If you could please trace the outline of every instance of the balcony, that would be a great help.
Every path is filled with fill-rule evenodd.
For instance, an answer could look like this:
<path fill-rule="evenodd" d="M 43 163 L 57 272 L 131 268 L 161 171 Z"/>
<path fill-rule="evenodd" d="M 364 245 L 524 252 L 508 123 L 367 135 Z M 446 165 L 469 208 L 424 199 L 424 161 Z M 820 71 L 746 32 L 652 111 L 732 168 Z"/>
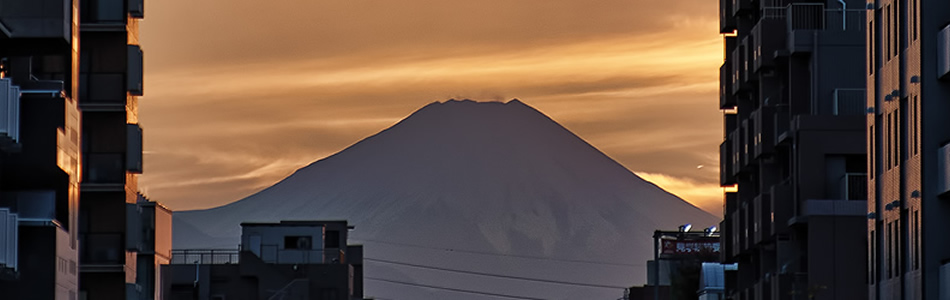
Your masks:
<path fill-rule="evenodd" d="M 127 80 L 127 90 L 131 95 L 140 96 L 144 95 L 144 86 L 143 82 L 144 76 L 144 61 L 142 49 L 137 45 L 128 45 L 128 49 Z"/>
<path fill-rule="evenodd" d="M 937 50 L 937 77 L 941 79 L 950 79 L 950 25 L 948 25 L 939 31 L 936 44 Z"/>
<path fill-rule="evenodd" d="M 127 124 L 127 136 L 126 143 L 127 141 L 126 162 L 126 170 L 132 173 L 141 174 L 143 171 L 143 132 L 141 127 L 137 124 Z"/>
<path fill-rule="evenodd" d="M 72 24 L 71 20 L 73 12 L 72 0 L 42 0 L 14 1 L 6 0 L 0 2 L 0 23 L 4 24 L 11 38 L 36 39 L 53 39 L 67 43 L 71 43 L 72 31 Z"/>
<path fill-rule="evenodd" d="M 732 94 L 733 89 L 732 85 L 732 81 L 730 77 L 732 74 L 732 64 L 727 61 L 720 68 L 720 90 L 719 88 L 720 96 L 719 94 L 720 102 L 720 109 L 731 109 L 737 106 L 736 97 Z"/>
<path fill-rule="evenodd" d="M 740 138 L 739 151 L 741 151 L 740 164 L 740 169 L 745 168 L 749 166 L 754 162 L 754 158 L 752 157 L 751 152 L 753 137 L 754 128 L 751 126 L 755 124 L 750 122 L 750 120 L 746 119 L 747 120 L 742 120 L 739 129 L 740 134 Z"/>
<path fill-rule="evenodd" d="M 775 107 L 773 134 L 774 139 L 773 141 L 776 146 L 780 145 L 790 140 L 790 133 L 789 135 L 790 123 L 788 109 L 788 105 L 782 105 Z"/>
<path fill-rule="evenodd" d="M 867 210 L 866 201 L 827 200 L 815 199 L 810 199 L 799 203 L 800 206 L 799 213 L 796 217 L 799 221 L 805 221 L 801 219 L 813 216 L 866 216 Z"/>
<path fill-rule="evenodd" d="M 720 180 L 721 186 L 725 186 L 735 184 L 736 182 L 733 170 L 733 165 L 730 160 L 732 156 L 732 145 L 730 140 L 727 140 L 720 144 Z"/>
<path fill-rule="evenodd" d="M 731 257 L 739 256 L 741 241 L 740 243 L 741 229 L 743 227 L 740 221 L 740 216 L 739 209 L 730 213 L 728 220 L 730 223 L 731 234 L 725 236 L 730 237 L 730 241 L 726 241 L 732 245 L 730 247 L 731 251 Z"/>
<path fill-rule="evenodd" d="M 111 106 L 123 110 L 125 109 L 127 97 L 126 91 L 127 87 L 125 74 L 117 72 L 115 73 L 86 73 L 80 74 L 80 84 L 79 86 L 80 100 L 85 105 L 92 104 L 95 106 Z M 85 106 L 83 110 L 89 110 Z"/>
<path fill-rule="evenodd" d="M 754 36 L 747 36 L 741 40 L 741 48 L 744 52 L 742 55 L 743 59 L 740 65 L 742 68 L 741 74 L 742 78 L 741 77 L 742 82 L 750 85 L 750 87 L 754 87 L 753 83 L 758 82 L 758 78 L 752 69 L 752 61 L 754 53 Z"/>
<path fill-rule="evenodd" d="M 832 111 L 832 115 L 838 116 L 853 115 L 865 115 L 866 111 L 866 93 L 865 89 L 851 88 L 838 88 L 833 91 Z"/>
<path fill-rule="evenodd" d="M 232 249 L 223 250 L 221 249 L 188 249 L 186 250 L 172 250 L 172 256 L 169 264 L 238 264 L 240 261 L 240 254 L 238 250 Z"/>
<path fill-rule="evenodd" d="M 770 205 L 771 199 L 770 194 L 761 194 L 753 199 L 753 243 L 757 244 L 769 240 L 772 234 L 771 223 L 772 223 L 771 216 L 772 214 Z"/>
<path fill-rule="evenodd" d="M 720 33 L 731 33 L 736 30 L 736 21 L 733 17 L 734 14 L 732 4 L 733 6 L 733 0 L 720 0 L 719 14 L 720 26 Z"/>
<path fill-rule="evenodd" d="M 775 115 L 774 109 L 770 107 L 764 106 L 753 112 L 750 116 L 753 122 L 753 155 L 756 159 L 764 154 L 772 154 L 774 149 L 775 129 L 772 127 L 776 124 L 774 119 Z"/>
<path fill-rule="evenodd" d="M 16 213 L 12 213 L 8 208 L 0 208 L 0 270 L 5 269 L 3 268 L 11 269 L 15 272 L 17 271 L 18 263 L 18 247 L 19 237 L 18 216 Z"/>
<path fill-rule="evenodd" d="M 748 91 L 751 86 L 744 80 L 747 78 L 745 71 L 747 68 L 745 48 L 744 45 L 739 45 L 732 51 L 730 59 L 732 64 L 731 69 L 730 84 L 732 88 L 732 94 L 738 94 L 739 92 Z"/>
<path fill-rule="evenodd" d="M 806 53 L 812 50 L 816 38 L 815 31 L 821 31 L 819 39 L 836 41 L 840 45 L 841 43 L 859 45 L 864 42 L 864 34 L 866 11 L 862 9 L 851 9 L 843 10 L 839 8 L 826 9 L 823 3 L 796 3 L 786 6 L 785 20 L 788 31 L 788 39 L 787 44 L 789 53 Z"/>
<path fill-rule="evenodd" d="M 944 198 L 950 198 L 950 144 L 945 144 L 937 150 L 937 183 L 936 181 L 937 194 Z"/>
<path fill-rule="evenodd" d="M 144 0 L 129 0 L 127 1 L 129 15 L 134 18 L 138 18 L 139 19 L 144 18 Z"/>
<path fill-rule="evenodd" d="M 866 173 L 847 173 L 841 177 L 839 186 L 842 194 L 842 199 L 847 200 L 867 201 L 868 184 Z"/>
<path fill-rule="evenodd" d="M 140 4 L 133 0 L 87 0 L 79 2 L 81 6 L 80 13 L 80 18 L 83 30 L 93 30 L 100 31 L 105 30 L 120 31 L 124 30 L 131 10 L 141 10 Z M 128 10 L 126 6 L 128 3 Z"/>
<path fill-rule="evenodd" d="M 794 200 L 792 196 L 792 189 L 788 181 L 772 186 L 770 190 L 770 207 L 771 211 L 770 216 L 771 228 L 771 234 L 774 235 L 785 233 L 788 229 L 788 223 L 792 216 L 793 216 Z"/>
<path fill-rule="evenodd" d="M 753 51 L 752 58 L 753 64 L 752 71 L 756 72 L 765 67 L 770 67 L 774 66 L 774 60 L 777 51 L 785 50 L 785 44 L 786 22 L 780 19 L 770 18 L 764 16 L 752 29 L 751 37 L 752 35 L 751 47 Z"/>
<path fill-rule="evenodd" d="M 120 184 L 124 182 L 126 173 L 125 164 L 125 159 L 123 153 L 118 152 L 112 153 L 86 153 L 85 165 L 83 169 L 85 173 L 83 177 L 85 183 L 111 184 Z"/>
<path fill-rule="evenodd" d="M 732 16 L 736 16 L 752 12 L 753 4 L 753 0 L 731 0 Z"/>
<path fill-rule="evenodd" d="M 12 80 L 8 78 L 0 78 L 0 149 L 14 149 L 19 147 L 20 133 L 20 88 L 12 84 Z"/>
<path fill-rule="evenodd" d="M 741 168 L 740 164 L 740 160 L 742 160 L 741 153 L 741 145 L 739 133 L 741 130 L 737 129 L 729 133 L 727 141 L 731 142 L 730 159 L 731 167 L 730 169 L 732 174 L 730 175 L 734 176 L 738 174 Z"/>
<path fill-rule="evenodd" d="M 109 265 L 119 265 L 124 264 L 125 253 L 122 233 L 88 233 L 86 234 L 80 234 L 80 260 L 82 264 Z"/>

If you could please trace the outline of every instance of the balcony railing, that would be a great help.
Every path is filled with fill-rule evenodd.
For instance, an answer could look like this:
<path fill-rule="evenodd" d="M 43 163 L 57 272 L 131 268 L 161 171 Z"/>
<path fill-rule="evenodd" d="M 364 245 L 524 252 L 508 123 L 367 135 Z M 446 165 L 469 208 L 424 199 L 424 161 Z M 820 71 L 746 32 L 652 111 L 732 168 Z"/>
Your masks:
<path fill-rule="evenodd" d="M 18 218 L 17 214 L 13 213 L 7 208 L 0 208 L 0 269 L 5 268 L 9 268 L 15 271 L 17 270 L 18 262 Z"/>
<path fill-rule="evenodd" d="M 89 234 L 80 234 L 79 238 L 80 242 L 80 260 L 83 263 L 98 264 L 122 264 L 124 259 L 125 251 L 125 246 L 123 242 L 123 234 L 119 233 L 93 233 Z"/>
<path fill-rule="evenodd" d="M 186 250 L 172 250 L 172 256 L 169 264 L 238 264 L 240 261 L 239 251 L 235 249 L 188 249 Z"/>
<path fill-rule="evenodd" d="M 850 31 L 863 31 L 865 26 L 864 22 L 866 11 L 859 9 L 853 9 L 827 8 L 821 3 L 794 3 L 784 6 L 763 6 L 761 9 L 761 17 L 765 19 L 782 19 L 786 20 L 788 30 L 827 30 Z M 776 1 L 777 4 L 783 1 Z"/>
<path fill-rule="evenodd" d="M 843 194 L 843 199 L 848 200 L 867 200 L 867 174 L 863 173 L 847 173 L 840 178 L 840 183 Z"/>
<path fill-rule="evenodd" d="M 842 115 L 864 115 L 866 111 L 866 94 L 865 89 L 849 88 L 840 88 L 833 91 L 833 115 L 837 116 Z"/>
<path fill-rule="evenodd" d="M 20 88 L 12 84 L 12 80 L 8 78 L 0 78 L 0 135 L 10 140 L 5 142 L 16 143 L 19 141 L 20 114 Z"/>

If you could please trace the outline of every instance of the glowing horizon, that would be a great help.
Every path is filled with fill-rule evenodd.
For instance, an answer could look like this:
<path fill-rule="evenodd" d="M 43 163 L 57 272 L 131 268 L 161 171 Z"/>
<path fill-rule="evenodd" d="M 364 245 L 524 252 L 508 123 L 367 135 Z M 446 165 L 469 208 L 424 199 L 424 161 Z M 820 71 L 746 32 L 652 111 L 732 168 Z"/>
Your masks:
<path fill-rule="evenodd" d="M 142 43 L 147 55 L 146 94 L 140 101 L 140 118 L 146 133 L 146 167 L 139 186 L 152 198 L 176 210 L 212 207 L 236 201 L 274 183 L 307 164 L 334 153 L 393 124 L 425 104 L 459 97 L 485 101 L 518 98 L 548 115 L 637 174 L 705 210 L 721 215 L 721 190 L 718 186 L 718 145 L 721 141 L 721 117 L 718 107 L 718 68 L 723 59 L 714 2 L 684 1 L 665 3 L 613 0 L 578 8 L 570 1 L 536 1 L 439 4 L 431 1 L 415 0 L 396 6 L 382 2 L 326 3 L 286 0 L 262 8 L 217 0 L 191 4 L 148 1 L 150 15 L 142 25 Z M 446 10 L 481 18 L 479 22 L 461 21 L 444 14 Z M 278 18 L 281 8 L 296 7 L 289 17 Z M 315 15 L 304 21 L 297 14 L 310 9 Z M 217 5 L 225 8 L 211 16 L 202 16 Z M 674 14 L 656 14 L 662 9 L 678 11 Z M 329 11 L 344 10 L 339 17 Z M 548 21 L 557 16 L 564 22 Z"/>

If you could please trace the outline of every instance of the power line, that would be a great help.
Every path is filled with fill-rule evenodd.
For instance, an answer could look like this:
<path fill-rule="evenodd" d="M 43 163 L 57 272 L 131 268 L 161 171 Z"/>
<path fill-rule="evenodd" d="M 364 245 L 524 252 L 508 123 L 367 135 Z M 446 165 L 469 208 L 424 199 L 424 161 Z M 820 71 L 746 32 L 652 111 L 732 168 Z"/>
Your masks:
<path fill-rule="evenodd" d="M 364 257 L 363 260 L 381 263 L 392 264 L 424 269 L 458 273 L 465 274 L 483 276 L 529 281 L 554 284 L 568 285 L 584 287 L 604 288 L 615 289 L 623 289 L 628 287 L 595 284 L 578 283 L 553 280 L 532 278 L 526 277 L 508 275 L 487 273 L 481 272 L 462 270 L 444 268 L 417 264 L 392 261 L 381 259 L 368 258 Z"/>
<path fill-rule="evenodd" d="M 520 296 L 501 294 L 471 290 L 436 286 L 432 285 L 421 284 L 387 279 L 371 277 L 364 276 L 364 279 L 373 280 L 403 285 L 427 288 L 455 292 L 489 296 L 512 299 L 531 300 L 545 300 L 541 298 L 536 298 Z"/>
<path fill-rule="evenodd" d="M 355 241 L 369 242 L 415 248 L 439 250 L 449 252 L 467 253 L 484 255 L 510 257 L 530 259 L 555 261 L 591 264 L 617 266 L 625 266 L 642 267 L 646 265 L 642 263 L 618 263 L 597 261 L 556 258 L 545 257 L 525 255 L 510 254 L 506 254 L 483 251 L 467 250 L 462 249 L 444 248 L 404 243 L 392 242 L 367 239 L 359 239 L 350 237 L 350 240 Z"/>

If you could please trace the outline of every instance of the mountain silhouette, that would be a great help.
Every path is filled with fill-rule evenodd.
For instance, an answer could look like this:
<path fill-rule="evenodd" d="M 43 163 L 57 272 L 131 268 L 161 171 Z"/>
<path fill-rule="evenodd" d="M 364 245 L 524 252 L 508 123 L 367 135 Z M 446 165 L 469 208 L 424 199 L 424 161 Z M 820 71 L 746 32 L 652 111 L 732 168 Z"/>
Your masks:
<path fill-rule="evenodd" d="M 351 242 L 365 244 L 365 295 L 396 299 L 497 299 L 486 294 L 417 287 L 412 284 L 547 299 L 616 299 L 622 295 L 622 288 L 646 282 L 646 260 L 652 259 L 654 229 L 675 229 L 679 224 L 692 223 L 695 228 L 718 224 L 718 218 L 645 181 L 539 111 L 515 99 L 506 103 L 448 100 L 427 105 L 396 124 L 337 153 L 302 168 L 276 184 L 237 202 L 211 209 L 175 213 L 174 245 L 175 249 L 235 247 L 239 243 L 240 222 L 292 220 L 345 219 L 357 227 L 350 233 Z"/>

